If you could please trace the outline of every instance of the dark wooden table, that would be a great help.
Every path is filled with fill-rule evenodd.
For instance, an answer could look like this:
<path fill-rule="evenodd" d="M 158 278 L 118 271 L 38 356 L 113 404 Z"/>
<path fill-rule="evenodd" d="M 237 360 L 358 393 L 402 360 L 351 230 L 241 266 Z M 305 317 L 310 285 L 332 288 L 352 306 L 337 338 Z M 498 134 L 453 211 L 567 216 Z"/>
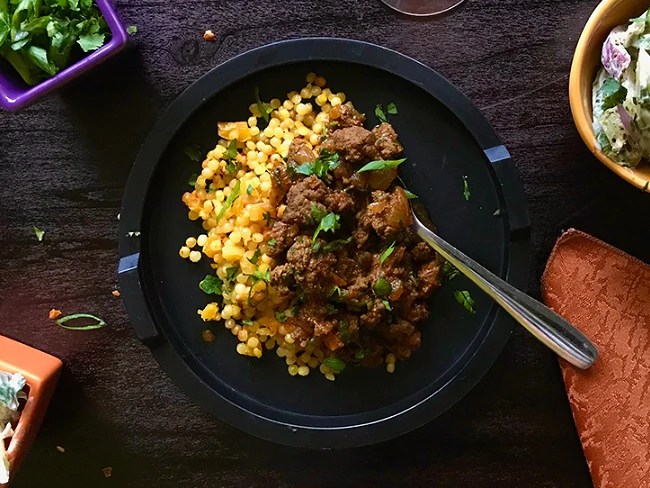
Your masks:
<path fill-rule="evenodd" d="M 116 5 L 126 24 L 139 26 L 131 51 L 19 114 L 0 113 L 0 332 L 62 358 L 66 367 L 31 455 L 15 478 L 14 488 L 164 487 L 475 487 L 591 487 L 591 482 L 572 419 L 555 357 L 518 328 L 489 374 L 461 403 L 428 426 L 387 444 L 345 452 L 316 452 L 284 448 L 250 437 L 216 420 L 195 405 L 164 375 L 146 348 L 135 339 L 120 299 L 110 295 L 116 284 L 118 214 L 123 189 L 135 155 L 157 117 L 178 94 L 207 70 L 239 53 L 276 40 L 318 35 L 356 38 L 386 46 L 424 62 L 445 75 L 481 107 L 511 151 L 525 185 L 530 206 L 534 252 L 529 292 L 539 297 L 539 278 L 553 243 L 563 229 L 574 224 L 648 261 L 650 198 L 620 180 L 595 160 L 581 141 L 572 123 L 567 96 L 568 74 L 574 46 L 596 0 L 472 0 L 451 15 L 431 21 L 401 17 L 376 0 L 258 2 L 121 0 Z M 46 317 L 50 308 L 96 313 L 109 323 L 105 329 L 84 333 L 64 331 Z M 201 33 L 210 27 L 217 35 L 216 43 L 204 42 Z M 46 231 L 42 244 L 34 238 L 34 224 Z M 105 478 L 101 468 L 113 467 L 111 478 Z"/>

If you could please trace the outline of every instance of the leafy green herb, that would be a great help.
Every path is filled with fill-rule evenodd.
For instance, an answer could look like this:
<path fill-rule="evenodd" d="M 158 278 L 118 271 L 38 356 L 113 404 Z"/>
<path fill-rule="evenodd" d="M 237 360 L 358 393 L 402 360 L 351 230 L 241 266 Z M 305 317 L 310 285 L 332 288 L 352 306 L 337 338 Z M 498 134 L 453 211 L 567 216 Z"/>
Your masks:
<path fill-rule="evenodd" d="M 385 123 L 388 122 L 387 116 L 385 114 L 381 105 L 377 105 L 374 112 L 376 117 L 381 123 Z"/>
<path fill-rule="evenodd" d="M 331 288 L 328 292 L 328 298 L 330 298 L 336 301 L 340 299 L 343 295 L 343 293 L 339 286 L 335 285 L 335 286 Z"/>
<path fill-rule="evenodd" d="M 200 289 L 207 294 L 216 294 L 221 295 L 222 291 L 223 283 L 221 279 L 214 275 L 207 275 L 199 284 Z"/>
<path fill-rule="evenodd" d="M 216 222 L 219 223 L 219 222 L 226 212 L 232 205 L 240 193 L 241 181 L 237 180 L 235 187 L 234 187 L 224 203 L 216 218 Z"/>
<path fill-rule="evenodd" d="M 368 171 L 389 169 L 396 168 L 406 160 L 406 157 L 398 160 L 379 160 L 370 162 L 365 165 L 356 172 L 359 173 Z"/>
<path fill-rule="evenodd" d="M 449 281 L 455 278 L 460 275 L 460 274 L 459 270 L 450 263 L 446 261 L 443 265 L 442 270 L 443 274 L 445 277 L 446 281 Z"/>
<path fill-rule="evenodd" d="M 311 338 L 307 341 L 307 345 L 311 345 L 314 344 L 315 340 L 315 338 L 313 337 Z"/>
<path fill-rule="evenodd" d="M 408 190 L 404 189 L 405 194 L 408 199 L 415 199 L 419 197 L 417 195 L 413 193 Z"/>
<path fill-rule="evenodd" d="M 251 301 L 254 286 L 260 281 L 265 281 L 266 283 L 270 283 L 271 278 L 269 270 L 262 272 L 258 270 L 254 270 L 253 274 L 247 276 L 252 277 L 252 284 L 249 290 L 248 295 L 248 304 L 252 306 L 256 306 L 266 299 L 268 295 L 268 287 L 265 291 L 264 297 L 256 303 L 254 303 Z"/>
<path fill-rule="evenodd" d="M 255 270 L 251 276 L 257 281 L 262 280 L 268 283 L 270 282 L 271 278 L 270 274 L 270 270 L 268 270 L 264 272 L 258 271 L 260 270 Z"/>
<path fill-rule="evenodd" d="M 249 326 L 253 325 L 253 321 L 251 320 L 241 320 L 241 323 L 244 325 L 249 325 Z"/>
<path fill-rule="evenodd" d="M 392 308 L 390 302 L 387 300 L 382 300 L 382 302 L 387 311 L 392 311 Z"/>
<path fill-rule="evenodd" d="M 39 228 L 35 226 L 33 226 L 36 237 L 39 242 L 42 242 L 44 237 L 45 232 Z"/>
<path fill-rule="evenodd" d="M 226 155 L 229 160 L 235 159 L 238 153 L 237 146 L 238 142 L 237 139 L 233 139 L 230 143 L 228 147 Z"/>
<path fill-rule="evenodd" d="M 193 173 L 188 181 L 188 184 L 191 186 L 195 186 L 197 181 L 198 175 L 199 174 Z"/>
<path fill-rule="evenodd" d="M 241 163 L 238 162 L 233 160 L 229 160 L 225 167 L 226 172 L 227 172 L 231 174 L 233 173 L 237 173 L 242 167 Z"/>
<path fill-rule="evenodd" d="M 459 290 L 455 290 L 454 295 L 456 299 L 468 312 L 472 314 L 472 315 L 476 313 L 474 306 L 474 301 L 471 296 L 469 291 L 465 290 L 461 291 Z"/>
<path fill-rule="evenodd" d="M 323 360 L 323 363 L 331 369 L 335 371 L 340 372 L 344 370 L 346 365 L 345 366 L 345 362 L 338 358 L 332 357 L 328 357 Z"/>
<path fill-rule="evenodd" d="M 318 223 L 327 215 L 327 211 L 325 210 L 321 210 L 316 204 L 312 203 L 311 204 L 311 219 L 312 217 L 314 223 Z"/>
<path fill-rule="evenodd" d="M 340 216 L 334 213 L 329 213 L 321 219 L 319 224 L 315 232 L 312 239 L 313 244 L 321 231 L 327 232 L 328 231 L 335 232 L 340 226 L 339 219 L 340 221 Z"/>
<path fill-rule="evenodd" d="M 338 327 L 340 334 L 340 338 L 342 342 L 347 343 L 351 340 L 351 335 L 349 331 L 349 325 L 347 321 L 346 320 L 342 320 L 338 322 Z"/>
<path fill-rule="evenodd" d="M 463 195 L 466 201 L 469 201 L 471 195 L 467 178 L 467 176 L 463 176 Z"/>
<path fill-rule="evenodd" d="M 191 144 L 187 146 L 186 146 L 184 150 L 185 153 L 192 161 L 199 162 L 201 161 L 203 152 L 202 151 L 201 147 L 197 144 Z"/>
<path fill-rule="evenodd" d="M 257 249 L 251 258 L 247 258 L 249 259 L 247 260 L 253 264 L 257 264 L 258 261 L 261 255 L 261 253 L 260 249 Z"/>
<path fill-rule="evenodd" d="M 126 31 L 129 35 L 134 36 L 138 31 L 138 30 L 137 26 L 133 25 L 126 27 Z"/>
<path fill-rule="evenodd" d="M 70 330 L 82 331 L 98 329 L 106 326 L 106 322 L 99 318 L 93 315 L 89 314 L 80 313 L 66 316 L 56 320 L 56 323 L 63 328 Z M 77 326 L 69 325 L 63 325 L 72 320 L 81 319 L 86 318 L 94 320 L 96 322 L 88 325 Z"/>
<path fill-rule="evenodd" d="M 230 281 L 234 281 L 238 275 L 239 273 L 239 267 L 232 267 L 226 269 L 226 278 Z"/>
<path fill-rule="evenodd" d="M 598 97 L 602 100 L 602 109 L 603 111 L 621 104 L 625 101 L 627 94 L 627 89 L 612 77 L 603 83 L 598 93 Z"/>
<path fill-rule="evenodd" d="M 328 174 L 328 171 L 332 170 L 338 166 L 339 162 L 339 157 L 338 153 L 329 153 L 325 150 L 321 151 L 321 156 L 311 163 L 304 163 L 296 167 L 295 168 L 295 172 L 306 176 L 315 175 L 322 179 L 326 178 Z"/>
<path fill-rule="evenodd" d="M 254 189 L 253 188 L 250 184 L 249 184 L 247 188 L 247 191 L 246 191 L 248 195 L 251 195 Z"/>
<path fill-rule="evenodd" d="M 353 237 L 354 236 L 351 236 L 346 239 L 338 239 L 330 242 L 326 244 L 322 249 L 326 252 L 333 252 L 344 247 L 352 241 Z"/>
<path fill-rule="evenodd" d="M 270 226 L 271 222 L 273 219 L 270 213 L 271 212 L 265 212 L 263 215 L 263 217 L 267 226 Z"/>
<path fill-rule="evenodd" d="M 106 22 L 98 8 L 89 0 L 0 0 L 0 54 L 12 65 L 27 84 L 32 86 L 64 69 L 82 57 L 84 53 L 96 50 L 104 45 L 110 33 Z"/>
<path fill-rule="evenodd" d="M 391 115 L 396 115 L 399 113 L 395 104 L 391 102 L 391 103 L 387 105 L 387 113 Z"/>
<path fill-rule="evenodd" d="M 286 314 L 283 312 L 275 312 L 274 317 L 275 315 L 275 319 L 279 322 L 282 323 L 286 322 L 287 318 Z"/>
<path fill-rule="evenodd" d="M 328 302 L 326 305 L 326 307 L 329 313 L 334 314 L 338 313 L 338 308 L 334 305 Z"/>
<path fill-rule="evenodd" d="M 268 123 L 270 119 L 270 113 L 274 110 L 270 105 L 261 101 L 259 93 L 259 88 L 256 86 L 254 89 L 255 101 L 260 112 L 263 118 Z"/>
<path fill-rule="evenodd" d="M 391 293 L 392 289 L 391 285 L 387 280 L 383 278 L 379 278 L 373 286 L 373 290 L 375 294 L 379 297 L 383 297 L 388 295 Z"/>
<path fill-rule="evenodd" d="M 393 241 L 393 242 L 382 254 L 380 258 L 380 264 L 383 264 L 388 257 L 392 254 L 395 248 L 395 241 Z"/>
<path fill-rule="evenodd" d="M 276 240 L 277 239 L 273 238 L 271 239 L 266 243 L 270 246 L 275 246 L 276 244 Z"/>

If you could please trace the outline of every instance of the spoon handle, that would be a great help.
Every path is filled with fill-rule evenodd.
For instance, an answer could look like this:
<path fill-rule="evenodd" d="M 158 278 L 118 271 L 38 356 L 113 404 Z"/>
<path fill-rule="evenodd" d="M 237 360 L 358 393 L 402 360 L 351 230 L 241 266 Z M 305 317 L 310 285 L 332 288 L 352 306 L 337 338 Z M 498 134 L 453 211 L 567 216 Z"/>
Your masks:
<path fill-rule="evenodd" d="M 415 229 L 420 237 L 486 293 L 540 341 L 561 357 L 580 369 L 587 369 L 594 363 L 598 354 L 597 348 L 578 330 L 566 320 L 541 303 L 537 301 L 500 278 L 473 260 L 428 229 L 414 215 Z"/>

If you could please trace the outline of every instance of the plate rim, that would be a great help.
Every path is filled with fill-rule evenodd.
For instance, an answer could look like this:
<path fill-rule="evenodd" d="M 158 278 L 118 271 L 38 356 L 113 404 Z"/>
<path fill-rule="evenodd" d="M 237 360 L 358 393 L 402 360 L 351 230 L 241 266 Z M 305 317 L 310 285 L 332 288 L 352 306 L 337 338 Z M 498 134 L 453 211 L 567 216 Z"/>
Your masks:
<path fill-rule="evenodd" d="M 291 424 L 266 417 L 246 409 L 224 397 L 207 385 L 156 328 L 141 282 L 139 269 L 140 225 L 151 178 L 161 157 L 178 130 L 209 99 L 241 79 L 263 70 L 292 63 L 314 61 L 334 61 L 355 63 L 383 70 L 418 86 L 448 108 L 466 128 L 484 151 L 501 186 L 497 188 L 504 205 L 504 215 L 510 236 L 506 258 L 506 279 L 515 286 L 526 289 L 530 264 L 530 225 L 523 187 L 507 150 L 488 121 L 468 98 L 441 75 L 422 63 L 395 51 L 362 41 L 336 38 L 315 37 L 281 41 L 247 51 L 213 68 L 192 84 L 173 101 L 160 117 L 142 146 L 130 174 L 123 197 L 120 224 L 118 277 L 125 306 L 136 335 L 150 350 L 166 374 L 194 401 L 222 420 L 248 433 L 264 439 L 292 446 L 318 448 L 348 448 L 372 444 L 393 438 L 426 424 L 455 404 L 473 388 L 487 372 L 506 344 L 514 323 L 503 310 L 498 310 L 482 342 L 456 375 L 434 392 L 416 404 L 395 414 L 370 422 L 346 426 L 322 427 Z M 435 406 L 428 405 L 438 396 Z"/>

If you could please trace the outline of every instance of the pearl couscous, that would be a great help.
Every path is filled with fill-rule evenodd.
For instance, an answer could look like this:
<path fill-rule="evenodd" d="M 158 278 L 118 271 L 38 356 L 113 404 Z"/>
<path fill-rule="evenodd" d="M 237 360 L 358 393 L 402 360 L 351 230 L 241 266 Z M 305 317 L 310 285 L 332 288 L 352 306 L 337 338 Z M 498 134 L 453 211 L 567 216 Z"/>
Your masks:
<path fill-rule="evenodd" d="M 208 152 L 192 190 L 183 195 L 182 200 L 188 208 L 188 219 L 202 222 L 203 234 L 188 237 L 179 249 L 180 257 L 195 263 L 208 258 L 217 276 L 206 277 L 204 291 L 220 296 L 222 304 L 213 301 L 197 312 L 203 321 L 221 321 L 238 341 L 236 349 L 239 354 L 259 358 L 267 351 L 275 350 L 276 355 L 285 360 L 290 375 L 307 376 L 313 370 L 318 370 L 330 381 L 339 373 L 322 362 L 326 359 L 326 346 L 317 338 L 303 348 L 291 336 L 292 329 L 281 320 L 290 303 L 281 299 L 270 284 L 270 271 L 275 264 L 268 254 L 270 244 L 266 236 L 274 220 L 282 217 L 284 205 L 275 206 L 272 201 L 272 171 L 283 166 L 293 139 L 300 136 L 313 146 L 319 145 L 332 108 L 345 102 L 346 96 L 344 92 L 333 93 L 326 85 L 326 79 L 309 72 L 304 88 L 287 93 L 284 101 L 274 97 L 269 103 L 254 103 L 249 106 L 250 116 L 246 121 L 218 122 L 219 141 L 215 148 Z M 386 357 L 387 371 L 395 371 L 395 355 Z M 203 333 L 203 337 L 215 340 L 214 334 Z"/>

